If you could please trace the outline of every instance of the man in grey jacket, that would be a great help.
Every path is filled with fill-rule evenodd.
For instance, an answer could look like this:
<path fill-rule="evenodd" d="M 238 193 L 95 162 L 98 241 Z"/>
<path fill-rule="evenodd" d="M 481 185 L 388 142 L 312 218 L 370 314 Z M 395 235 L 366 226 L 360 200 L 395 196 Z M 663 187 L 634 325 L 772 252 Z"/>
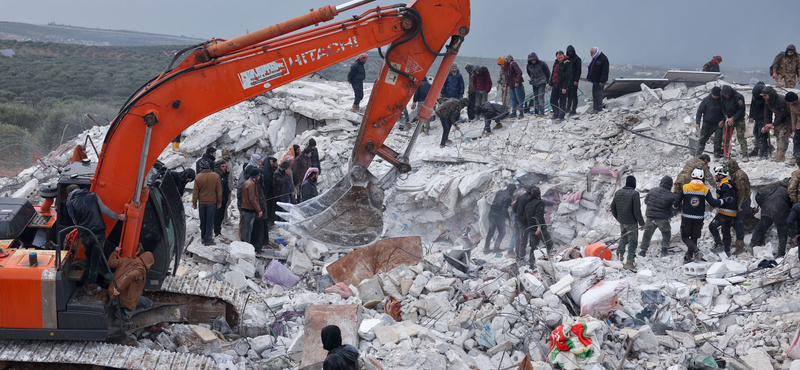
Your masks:
<path fill-rule="evenodd" d="M 672 203 L 674 199 L 674 195 L 671 190 L 673 183 L 673 179 L 669 176 L 664 176 L 661 180 L 659 186 L 651 189 L 645 198 L 645 203 L 647 206 L 646 215 L 646 223 L 641 244 L 639 255 L 645 257 L 652 237 L 657 227 L 661 234 L 662 238 L 661 247 L 661 256 L 667 255 L 671 236 L 671 226 L 669 220 L 672 214 Z"/>
<path fill-rule="evenodd" d="M 625 254 L 625 247 L 627 243 L 628 248 L 627 259 L 624 265 L 625 269 L 631 270 L 635 270 L 634 263 L 637 246 L 638 236 L 638 227 L 646 225 L 641 212 L 641 204 L 639 196 L 639 192 L 635 190 L 636 186 L 636 180 L 634 176 L 628 176 L 626 179 L 626 186 L 616 192 L 611 204 L 611 213 L 620 224 L 620 228 L 621 236 L 617 253 L 618 258 L 622 261 Z"/>

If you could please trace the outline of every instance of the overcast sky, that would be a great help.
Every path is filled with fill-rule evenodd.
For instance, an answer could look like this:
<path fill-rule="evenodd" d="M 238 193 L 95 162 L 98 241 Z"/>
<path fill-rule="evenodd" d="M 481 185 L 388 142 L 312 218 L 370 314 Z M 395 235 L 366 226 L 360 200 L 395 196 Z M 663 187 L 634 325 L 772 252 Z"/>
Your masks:
<path fill-rule="evenodd" d="M 573 44 L 581 57 L 587 58 L 590 46 L 597 46 L 604 51 L 612 64 L 641 64 L 698 68 L 716 54 L 723 57 L 723 66 L 767 68 L 776 54 L 791 43 L 800 44 L 800 0 L 678 0 L 664 1 L 630 0 L 603 1 L 597 0 L 565 1 L 503 0 L 472 0 L 472 27 L 460 54 L 467 56 L 495 57 L 509 53 L 519 60 L 534 50 L 544 60 L 554 59 L 555 51 L 565 49 L 568 44 Z M 0 20 L 40 24 L 51 22 L 92 28 L 121 29 L 194 37 L 208 39 L 212 37 L 231 38 L 288 19 L 324 5 L 337 5 L 346 1 L 331 2 L 323 0 L 236 0 L 228 1 L 192 0 L 142 0 L 130 1 L 106 0 L 0 0 Z M 399 2 L 395 0 L 380 0 L 372 4 L 387 5 Z"/>

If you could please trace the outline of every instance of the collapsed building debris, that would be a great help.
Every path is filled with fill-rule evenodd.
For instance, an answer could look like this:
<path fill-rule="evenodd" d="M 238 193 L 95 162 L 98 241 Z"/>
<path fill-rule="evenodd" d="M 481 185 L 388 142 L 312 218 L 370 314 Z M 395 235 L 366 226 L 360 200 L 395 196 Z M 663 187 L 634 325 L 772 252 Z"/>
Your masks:
<path fill-rule="evenodd" d="M 169 352 L 171 360 L 153 360 L 164 369 L 176 364 L 181 354 L 203 355 L 221 369 L 278 369 L 317 365 L 325 356 L 318 333 L 326 324 L 339 323 L 345 343 L 357 347 L 366 369 L 549 369 L 556 364 L 567 369 L 704 369 L 722 367 L 738 369 L 792 369 L 800 367 L 798 274 L 798 248 L 789 249 L 785 257 L 775 259 L 775 233 L 768 234 L 765 246 L 733 258 L 710 252 L 713 243 L 705 231 L 699 245 L 706 262 L 682 265 L 681 254 L 637 256 L 638 273 L 624 271 L 619 261 L 587 255 L 585 247 L 599 242 L 616 249 L 619 228 L 608 210 L 621 176 L 635 174 L 642 192 L 658 185 L 664 175 L 674 176 L 694 154 L 682 147 L 694 133 L 694 109 L 717 81 L 690 88 L 681 82 L 620 96 L 606 102 L 607 111 L 596 115 L 582 115 L 559 124 L 537 117 L 507 122 L 490 137 L 478 138 L 483 122 L 464 122 L 453 135 L 454 145 L 439 149 L 435 124 L 431 136 L 422 136 L 411 158 L 412 172 L 399 178 L 386 193 L 383 241 L 355 251 L 327 246 L 278 229 L 270 229 L 270 239 L 284 238 L 286 245 L 258 254 L 248 243 L 236 242 L 237 208 L 232 204 L 227 211 L 231 225 L 225 225 L 216 245 L 201 245 L 197 211 L 187 207 L 187 246 L 174 280 L 194 278 L 227 287 L 241 313 L 238 326 L 229 327 L 224 318 L 200 325 L 162 325 L 131 334 L 123 348 L 155 358 Z M 293 144 L 303 145 L 315 137 L 322 162 L 321 191 L 333 185 L 342 175 L 361 117 L 345 109 L 353 102 L 346 84 L 298 81 L 204 119 L 186 131 L 180 151 L 165 150 L 160 159 L 170 168 L 190 167 L 208 145 L 233 148 L 235 178 L 251 154 L 274 156 Z M 483 254 L 478 247 L 488 229 L 486 218 L 495 192 L 514 180 L 526 186 L 538 185 L 549 204 L 545 218 L 558 248 L 548 259 L 538 258 L 533 268 L 502 253 Z M 59 165 L 66 163 L 75 140 L 46 157 L 47 166 L 35 165 L 13 178 L 0 178 L 0 194 L 27 194 L 37 202 L 36 185 L 53 181 Z M 787 176 L 793 171 L 784 164 L 763 161 L 742 164 L 755 188 Z M 24 344 L 0 341 L 0 364 L 31 352 Z M 410 139 L 410 132 L 396 130 L 386 141 L 400 148 Z M 96 127 L 85 132 L 96 144 L 103 141 L 104 127 Z M 679 219 L 673 219 L 671 249 L 683 248 L 677 237 Z M 378 159 L 369 170 L 376 174 L 386 173 L 392 166 Z M 750 102 L 749 87 L 732 86 Z M 762 260 L 775 260 L 776 267 L 758 268 Z M 502 245 L 508 246 L 512 239 L 508 233 Z"/>

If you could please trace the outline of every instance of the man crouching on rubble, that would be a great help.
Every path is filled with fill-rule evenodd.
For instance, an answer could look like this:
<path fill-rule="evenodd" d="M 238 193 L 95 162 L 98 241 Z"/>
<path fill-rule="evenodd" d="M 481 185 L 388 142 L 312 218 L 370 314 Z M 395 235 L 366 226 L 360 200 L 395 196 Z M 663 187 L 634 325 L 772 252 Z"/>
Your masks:
<path fill-rule="evenodd" d="M 147 273 L 154 262 L 154 258 L 151 252 L 145 252 L 135 259 L 129 257 L 119 258 L 119 253 L 121 249 L 118 246 L 110 256 L 108 261 L 109 267 L 115 269 L 114 281 L 116 285 L 112 282 L 109 286 L 109 294 L 112 301 L 118 297 L 120 306 L 120 320 L 126 324 L 131 323 L 130 316 L 137 309 L 149 309 L 152 305 L 152 301 L 145 297 L 141 297 L 145 284 L 145 280 Z"/>
<path fill-rule="evenodd" d="M 690 175 L 692 179 L 690 183 L 683 185 L 673 202 L 673 208 L 676 209 L 683 203 L 683 211 L 681 225 L 681 236 L 688 249 L 684 258 L 684 263 L 692 262 L 695 257 L 700 257 L 695 255 L 698 251 L 697 242 L 701 236 L 705 211 L 705 204 L 706 202 L 713 207 L 719 207 L 726 203 L 722 200 L 717 200 L 711 193 L 709 188 L 703 184 L 704 172 L 702 168 L 695 168 Z"/>

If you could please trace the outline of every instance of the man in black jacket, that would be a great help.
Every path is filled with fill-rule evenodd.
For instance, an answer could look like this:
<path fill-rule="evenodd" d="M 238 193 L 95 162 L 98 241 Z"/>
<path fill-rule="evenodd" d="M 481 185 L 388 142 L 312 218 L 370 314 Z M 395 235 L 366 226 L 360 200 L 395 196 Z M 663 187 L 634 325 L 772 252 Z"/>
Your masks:
<path fill-rule="evenodd" d="M 351 111 L 356 112 L 360 112 L 360 102 L 363 98 L 364 95 L 363 90 L 363 82 L 366 77 L 364 66 L 367 60 L 367 54 L 363 53 L 356 57 L 348 74 L 347 80 L 352 86 L 354 93 L 354 102 Z"/>
<path fill-rule="evenodd" d="M 334 325 L 325 326 L 321 331 L 321 340 L 324 350 L 329 351 L 324 361 L 322 370 L 358 370 L 359 366 L 358 362 L 359 354 L 355 347 L 349 344 L 342 345 L 342 340 L 340 328 Z"/>
<path fill-rule="evenodd" d="M 196 163 L 195 173 L 200 173 L 201 169 L 200 168 L 200 162 L 205 160 L 208 164 L 208 168 L 213 168 L 216 160 L 216 148 L 209 146 L 199 160 Z"/>
<path fill-rule="evenodd" d="M 669 176 L 664 176 L 661 180 L 659 186 L 654 188 L 649 191 L 644 201 L 647 206 L 646 213 L 646 223 L 641 243 L 639 255 L 645 257 L 653 234 L 657 227 L 661 234 L 661 256 L 667 255 L 671 236 L 671 230 L 670 219 L 672 215 L 672 210 L 671 206 L 674 199 L 674 195 L 671 190 L 673 183 L 673 179 Z"/>
<path fill-rule="evenodd" d="M 722 110 L 722 106 L 720 99 L 721 89 L 718 87 L 713 87 L 710 95 L 704 98 L 698 108 L 696 116 L 696 122 L 695 129 L 699 129 L 702 121 L 702 128 L 700 132 L 700 137 L 698 147 L 696 152 L 697 156 L 702 155 L 708 140 L 713 133 L 714 137 L 714 157 L 721 158 L 723 153 L 722 148 L 722 129 L 725 118 Z"/>
<path fill-rule="evenodd" d="M 572 74 L 572 85 L 569 89 L 567 98 L 567 102 L 565 110 L 569 110 L 569 115 L 572 116 L 577 114 L 576 110 L 578 103 L 578 85 L 581 75 L 582 62 L 580 57 L 576 55 L 575 49 L 571 44 L 566 48 L 567 56 L 573 69 Z"/>
<path fill-rule="evenodd" d="M 502 128 L 501 120 L 509 116 L 509 111 L 507 107 L 503 105 L 497 104 L 491 101 L 485 103 L 481 106 L 476 108 L 476 115 L 484 115 L 484 134 L 489 136 L 492 132 L 491 121 L 494 120 L 496 124 L 494 129 L 498 129 Z"/>
<path fill-rule="evenodd" d="M 527 246 L 529 234 L 527 228 L 525 220 L 525 208 L 530 198 L 530 189 L 528 189 L 518 196 L 512 207 L 512 211 L 514 214 L 514 235 L 515 245 L 510 248 L 515 253 L 517 260 L 524 260 L 525 252 Z"/>
<path fill-rule="evenodd" d="M 550 70 L 546 63 L 540 60 L 535 52 L 531 52 L 528 57 L 528 63 L 526 68 L 527 72 L 534 96 L 534 114 L 538 116 L 544 116 L 544 111 L 547 84 L 550 79 Z M 578 64 L 578 68 L 580 68 L 580 61 Z M 568 101 L 567 106 L 568 108 L 570 106 Z"/>
<path fill-rule="evenodd" d="M 634 263 L 638 239 L 638 228 L 645 225 L 641 210 L 641 205 L 639 192 L 635 190 L 636 186 L 636 179 L 633 175 L 626 177 L 626 185 L 615 193 L 614 197 L 611 204 L 611 211 L 613 216 L 620 224 L 620 229 L 621 235 L 617 255 L 621 262 L 625 254 L 625 248 L 627 244 L 627 258 L 624 267 L 629 270 L 635 270 Z"/>
<path fill-rule="evenodd" d="M 736 197 L 736 191 L 730 182 L 728 167 L 722 166 L 717 166 L 714 170 L 717 183 L 719 184 L 717 188 L 717 196 L 725 201 L 727 207 L 722 207 L 718 208 L 716 216 L 709 225 L 709 229 L 715 242 L 715 247 L 711 250 L 716 253 L 721 249 L 728 255 L 730 255 L 730 249 L 732 240 L 730 231 L 734 223 L 738 211 L 735 205 Z M 719 233 L 720 228 L 722 229 L 722 237 Z"/>
<path fill-rule="evenodd" d="M 750 121 L 754 122 L 753 133 L 755 140 L 754 150 L 750 154 L 750 156 L 758 156 L 763 159 L 765 159 L 769 156 L 770 148 L 769 132 L 762 132 L 764 124 L 765 99 L 760 95 L 765 86 L 765 83 L 759 81 L 753 88 L 752 93 L 752 98 L 750 106 L 749 117 Z"/>
<path fill-rule="evenodd" d="M 787 220 L 791 211 L 792 205 L 787 188 L 789 180 L 788 178 L 774 185 L 774 189 L 767 195 L 759 205 L 761 208 L 761 217 L 759 222 L 753 233 L 749 247 L 752 250 L 755 245 L 765 236 L 772 224 L 775 224 L 778 235 L 778 253 L 777 258 L 785 256 L 787 237 Z M 757 196 L 757 201 L 761 199 Z"/>
<path fill-rule="evenodd" d="M 272 226 L 276 220 L 277 200 L 274 188 L 274 175 L 275 171 L 278 167 L 277 159 L 273 157 L 268 157 L 266 165 L 261 176 L 266 198 L 267 198 L 268 226 Z"/>
<path fill-rule="evenodd" d="M 420 83 L 412 98 L 411 113 L 409 118 L 409 122 L 413 122 L 418 121 L 420 112 L 430 90 L 431 85 L 427 77 L 420 80 Z M 423 122 L 422 132 L 426 135 L 428 134 L 430 127 L 430 119 Z M 404 130 L 405 126 L 402 122 L 401 124 L 399 130 Z"/>
<path fill-rule="evenodd" d="M 86 283 L 85 290 L 90 294 L 100 293 L 101 289 L 96 285 L 98 270 L 103 253 L 103 249 L 106 237 L 105 233 L 106 227 L 103 216 L 122 221 L 126 220 L 126 214 L 117 214 L 104 205 L 98 196 L 87 189 L 81 189 L 75 184 L 67 186 L 67 211 L 74 224 L 89 229 L 91 233 L 78 229 L 81 241 L 84 247 L 86 258 L 83 277 Z"/>
<path fill-rule="evenodd" d="M 530 236 L 530 253 L 529 262 L 532 269 L 535 263 L 534 256 L 534 252 L 539 245 L 540 241 L 544 241 L 548 257 L 552 249 L 554 244 L 547 227 L 545 217 L 545 203 L 541 198 L 541 190 L 537 187 L 533 187 L 530 192 L 529 200 L 525 207 L 525 222 L 527 226 L 527 230 Z"/>
<path fill-rule="evenodd" d="M 226 204 L 227 206 L 231 194 L 231 190 L 229 182 L 230 178 L 230 173 L 227 167 L 227 163 L 223 160 L 215 161 L 214 167 L 214 171 L 219 175 L 222 186 L 222 207 L 215 209 L 214 220 L 214 235 L 218 237 L 221 235 L 221 228 L 227 209 Z"/>
<path fill-rule="evenodd" d="M 720 101 L 725 119 L 725 126 L 734 128 L 736 131 L 738 143 L 739 142 L 742 159 L 743 163 L 749 161 L 746 141 L 745 136 L 746 125 L 745 120 L 745 110 L 746 106 L 744 98 L 742 94 L 737 92 L 729 85 L 724 85 L 721 90 L 721 96 Z M 731 135 L 725 135 L 725 146 L 730 153 Z"/>
<path fill-rule="evenodd" d="M 311 156 L 309 160 L 309 167 L 313 167 L 319 170 L 321 174 L 321 164 L 318 150 L 316 140 L 313 138 L 309 138 L 307 149 L 311 149 Z"/>
<path fill-rule="evenodd" d="M 488 215 L 490 224 L 483 251 L 485 253 L 490 253 L 489 245 L 496 229 L 499 234 L 495 243 L 495 248 L 491 251 L 500 251 L 501 249 L 500 245 L 505 235 L 505 221 L 511 219 L 508 210 L 512 202 L 512 196 L 517 187 L 513 184 L 509 184 L 504 191 L 498 191 L 491 205 L 490 210 Z"/>
<path fill-rule="evenodd" d="M 592 84 L 593 108 L 592 113 L 595 114 L 603 110 L 603 106 L 604 84 L 607 82 L 609 73 L 609 62 L 604 53 L 602 53 L 598 47 L 591 47 L 590 52 L 592 59 L 589 65 L 587 76 Z"/>
<path fill-rule="evenodd" d="M 676 210 L 682 205 L 681 234 L 682 239 L 687 247 L 687 252 L 684 257 L 684 263 L 688 263 L 692 261 L 698 251 L 697 242 L 701 236 L 705 211 L 705 204 L 707 203 L 713 207 L 720 207 L 726 203 L 722 200 L 715 199 L 709 188 L 703 183 L 704 173 L 702 168 L 697 168 L 691 174 L 692 180 L 690 183 L 683 185 L 679 192 L 675 197 L 672 207 Z"/>

